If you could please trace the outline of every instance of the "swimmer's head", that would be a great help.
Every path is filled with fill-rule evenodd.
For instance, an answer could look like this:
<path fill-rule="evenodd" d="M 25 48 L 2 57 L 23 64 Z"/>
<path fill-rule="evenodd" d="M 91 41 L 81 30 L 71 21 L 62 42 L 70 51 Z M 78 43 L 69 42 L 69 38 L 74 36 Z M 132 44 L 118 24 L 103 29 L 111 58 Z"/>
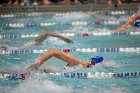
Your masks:
<path fill-rule="evenodd" d="M 103 61 L 103 57 L 97 56 L 90 59 L 91 60 L 91 64 L 94 65 L 98 63 L 104 62 Z"/>
<path fill-rule="evenodd" d="M 8 51 L 9 50 L 8 45 L 4 44 L 2 45 L 0 45 L 0 50 L 3 51 Z"/>
<path fill-rule="evenodd" d="M 98 63 L 104 62 L 103 61 L 103 57 L 97 56 L 92 58 L 88 61 L 87 66 L 87 68 L 89 68 Z"/>
<path fill-rule="evenodd" d="M 140 27 L 140 20 L 136 20 L 133 25 L 135 27 Z"/>
<path fill-rule="evenodd" d="M 6 48 L 8 47 L 2 47 L 4 46 L 0 47 L 0 50 L 5 51 L 9 50 Z"/>

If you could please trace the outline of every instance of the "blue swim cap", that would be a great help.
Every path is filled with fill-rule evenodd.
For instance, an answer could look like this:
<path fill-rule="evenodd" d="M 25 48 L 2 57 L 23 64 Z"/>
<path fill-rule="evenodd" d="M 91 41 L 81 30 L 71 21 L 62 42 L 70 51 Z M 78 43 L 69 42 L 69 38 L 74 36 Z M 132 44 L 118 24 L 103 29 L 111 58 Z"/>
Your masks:
<path fill-rule="evenodd" d="M 92 64 L 101 63 L 103 61 L 103 57 L 97 56 L 90 59 L 91 61 L 92 59 Z"/>
<path fill-rule="evenodd" d="M 136 20 L 133 25 L 135 27 L 140 27 L 140 20 Z"/>

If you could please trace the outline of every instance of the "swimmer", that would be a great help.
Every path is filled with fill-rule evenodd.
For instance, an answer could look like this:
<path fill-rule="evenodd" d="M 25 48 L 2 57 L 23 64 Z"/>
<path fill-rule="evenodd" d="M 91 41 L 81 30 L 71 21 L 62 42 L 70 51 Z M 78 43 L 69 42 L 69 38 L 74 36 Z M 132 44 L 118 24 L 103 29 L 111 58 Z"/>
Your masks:
<path fill-rule="evenodd" d="M 136 27 L 140 27 L 140 14 L 138 13 L 136 13 L 132 15 L 125 24 L 121 26 L 116 30 L 114 31 L 117 32 L 121 32 L 133 26 Z"/>
<path fill-rule="evenodd" d="M 48 60 L 52 57 L 55 57 L 69 64 L 66 65 L 66 67 L 74 67 L 78 65 L 82 65 L 83 68 L 89 68 L 98 63 L 101 63 L 103 61 L 103 57 L 96 56 L 96 57 L 91 58 L 86 62 L 83 61 L 79 59 L 73 55 L 67 53 L 56 49 L 51 49 L 47 51 L 37 60 L 37 61 L 29 66 L 28 69 L 38 69 L 44 62 Z"/>
<path fill-rule="evenodd" d="M 56 37 L 57 37 L 63 40 L 67 43 L 74 43 L 70 38 L 66 37 L 63 36 L 58 34 L 59 33 L 49 31 L 45 31 L 45 32 L 36 37 L 35 39 L 30 42 L 28 42 L 23 45 L 19 47 L 10 47 L 10 46 L 6 44 L 0 45 L 0 50 L 7 51 L 5 52 L 13 50 L 18 50 L 30 47 L 36 45 L 42 45 L 44 40 L 49 36 Z"/>

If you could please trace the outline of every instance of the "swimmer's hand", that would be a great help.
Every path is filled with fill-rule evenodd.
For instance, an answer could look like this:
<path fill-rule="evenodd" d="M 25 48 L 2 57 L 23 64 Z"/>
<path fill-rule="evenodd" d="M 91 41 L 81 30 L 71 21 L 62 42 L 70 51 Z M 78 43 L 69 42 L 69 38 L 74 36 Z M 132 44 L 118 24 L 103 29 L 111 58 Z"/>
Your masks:
<path fill-rule="evenodd" d="M 63 40 L 67 43 L 74 43 L 73 40 L 69 39 L 71 38 L 64 37 Z"/>
<path fill-rule="evenodd" d="M 38 69 L 39 65 L 38 63 L 32 63 L 28 68 L 28 69 L 33 70 L 34 69 Z"/>

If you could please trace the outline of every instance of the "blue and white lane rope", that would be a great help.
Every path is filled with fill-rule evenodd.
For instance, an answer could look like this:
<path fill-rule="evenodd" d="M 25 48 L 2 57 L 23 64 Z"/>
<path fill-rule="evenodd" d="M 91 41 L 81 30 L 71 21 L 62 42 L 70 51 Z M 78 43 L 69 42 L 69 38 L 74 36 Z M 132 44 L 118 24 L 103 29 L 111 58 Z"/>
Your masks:
<path fill-rule="evenodd" d="M 78 72 L 68 72 L 64 73 L 34 73 L 30 74 L 24 73 L 20 74 L 16 73 L 12 74 L 0 74 L 0 79 L 11 80 L 24 80 L 28 78 L 29 77 L 38 76 L 42 76 L 40 77 L 48 75 L 58 76 L 61 76 L 65 78 L 67 77 L 68 78 L 72 78 L 87 79 L 106 79 L 115 78 L 119 79 L 119 78 L 123 79 L 130 78 L 136 78 L 140 77 L 140 72 L 130 72 L 116 73 L 108 72 L 110 73 L 101 72 L 97 72 L 93 73 L 89 72 L 88 73 Z"/>
<path fill-rule="evenodd" d="M 90 25 L 95 26 L 110 25 L 119 25 L 124 23 L 127 21 L 95 21 L 97 22 L 91 21 L 86 22 L 88 21 L 74 21 L 70 23 L 53 22 L 39 23 L 12 23 L 2 24 L 4 23 L 0 24 L 0 26 L 14 28 L 23 28 L 28 27 L 26 28 L 37 27 L 41 27 L 52 26 L 56 25 L 65 26 L 63 25 L 72 26 L 89 26 Z"/>
<path fill-rule="evenodd" d="M 136 31 L 138 32 L 89 32 L 77 33 L 71 32 L 73 33 L 61 33 L 60 35 L 72 37 L 85 36 L 83 37 L 92 36 L 121 36 L 125 35 L 123 36 L 136 35 L 140 35 L 140 32 Z M 3 35 L 5 34 L 1 35 L 0 34 L 0 39 L 11 39 L 26 38 L 33 38 L 34 36 L 34 38 L 38 36 L 40 34 L 25 34 L 13 35 L 15 34 L 11 35 L 12 34 L 8 35 Z"/>
<path fill-rule="evenodd" d="M 51 12 L 49 13 L 41 13 L 37 12 L 39 13 L 35 12 L 31 12 L 29 13 L 22 13 L 8 14 L 0 14 L 0 18 L 26 18 L 30 17 L 43 16 L 50 17 L 54 15 L 55 14 Z"/>
<path fill-rule="evenodd" d="M 31 13 L 30 11 L 30 13 L 26 14 L 28 13 L 24 13 L 10 14 L 0 14 L 0 18 L 23 18 L 28 17 L 32 16 L 30 17 L 35 16 L 39 16 L 37 15 L 41 16 L 39 15 L 44 16 L 54 16 L 52 15 L 59 16 L 66 16 L 71 14 L 72 13 L 80 14 L 85 12 L 71 12 L 57 13 L 50 12 L 48 13 L 43 13 L 37 12 L 39 13 L 35 12 Z M 96 12 L 103 15 L 105 14 L 106 15 L 131 15 L 137 12 L 138 11 L 131 10 L 133 11 L 109 11 L 101 12 L 103 11 L 99 12 Z M 91 14 L 95 12 L 90 12 Z"/>
<path fill-rule="evenodd" d="M 94 52 L 92 53 L 96 52 L 94 53 L 101 52 L 138 52 L 139 54 L 140 50 L 140 47 L 135 47 L 137 48 L 132 47 L 130 48 L 83 48 L 79 49 L 81 48 L 69 49 L 60 49 L 61 51 L 68 52 L 80 52 L 91 53 Z M 39 50 L 33 49 L 25 49 L 23 50 L 13 50 L 8 52 L 4 51 L 0 51 L 0 54 L 31 54 L 29 53 L 36 54 L 40 54 L 45 52 L 49 50 L 45 49 L 46 50 L 41 49 Z"/>
<path fill-rule="evenodd" d="M 99 12 L 99 14 L 101 14 L 105 15 L 103 14 L 108 15 L 113 15 L 111 16 L 118 15 L 131 15 L 137 12 L 137 10 L 134 10 L 130 11 L 132 10 L 128 11 L 119 11 L 115 10 L 117 11 L 107 11 Z"/>

